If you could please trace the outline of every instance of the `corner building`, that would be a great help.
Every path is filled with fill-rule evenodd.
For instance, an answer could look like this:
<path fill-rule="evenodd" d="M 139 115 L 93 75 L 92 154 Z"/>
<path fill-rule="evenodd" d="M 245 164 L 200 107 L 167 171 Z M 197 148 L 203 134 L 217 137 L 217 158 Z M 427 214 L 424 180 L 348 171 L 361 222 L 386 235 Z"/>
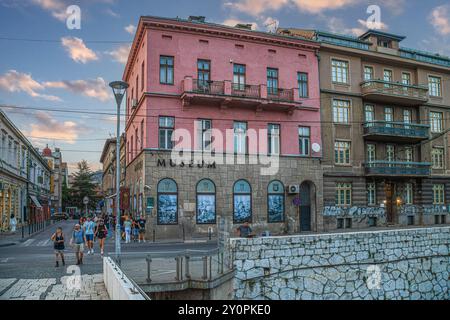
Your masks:
<path fill-rule="evenodd" d="M 406 37 L 374 30 L 370 30 L 358 37 L 353 37 L 312 30 L 292 29 L 278 29 L 279 34 L 304 37 L 320 42 L 320 71 L 322 130 L 324 149 L 323 167 L 324 199 L 323 217 L 325 230 L 338 229 L 395 226 L 444 224 L 449 222 L 450 180 L 450 169 L 448 141 L 450 125 L 450 58 L 436 54 L 401 47 L 400 43 Z"/>
<path fill-rule="evenodd" d="M 130 208 L 127 213 L 134 215 L 146 213 L 148 219 L 147 236 L 162 239 L 204 236 L 211 232 L 216 233 L 219 219 L 225 221 L 234 229 L 245 220 L 249 220 L 257 234 L 267 231 L 273 234 L 284 234 L 322 229 L 322 172 L 320 166 L 322 151 L 320 119 L 320 100 L 317 57 L 319 45 L 316 41 L 296 37 L 253 31 L 246 25 L 231 27 L 205 22 L 204 17 L 191 17 L 187 20 L 141 16 L 123 77 L 130 85 L 127 91 L 126 112 L 126 185 L 130 192 Z M 264 175 L 261 170 L 271 166 L 262 160 L 279 159 L 276 172 Z M 174 149 L 183 148 L 187 160 L 177 161 L 170 152 Z M 209 159 L 211 151 L 233 160 L 232 164 Z M 245 161 L 237 162 L 236 155 L 242 156 Z"/>

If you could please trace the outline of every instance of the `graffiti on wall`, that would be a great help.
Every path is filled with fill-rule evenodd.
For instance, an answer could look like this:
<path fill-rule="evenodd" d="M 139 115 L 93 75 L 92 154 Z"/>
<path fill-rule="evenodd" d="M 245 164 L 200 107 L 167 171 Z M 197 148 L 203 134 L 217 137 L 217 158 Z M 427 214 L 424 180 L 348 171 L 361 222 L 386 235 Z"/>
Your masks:
<path fill-rule="evenodd" d="M 428 215 L 441 214 L 450 213 L 449 208 L 450 210 L 450 207 L 445 205 L 405 205 L 400 207 L 400 214 L 407 215 L 419 215 L 422 211 L 424 215 Z"/>
<path fill-rule="evenodd" d="M 322 212 L 323 216 L 352 216 L 356 217 L 361 216 L 385 216 L 385 208 L 379 207 L 358 207 L 356 206 L 348 208 L 345 208 L 333 206 L 325 206 Z"/>

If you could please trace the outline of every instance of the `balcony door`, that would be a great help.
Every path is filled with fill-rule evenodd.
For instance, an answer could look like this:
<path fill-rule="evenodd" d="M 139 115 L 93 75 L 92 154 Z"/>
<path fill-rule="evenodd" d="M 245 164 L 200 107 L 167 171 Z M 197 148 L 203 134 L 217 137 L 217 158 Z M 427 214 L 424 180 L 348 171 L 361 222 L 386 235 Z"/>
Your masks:
<path fill-rule="evenodd" d="M 394 192 L 395 186 L 394 184 L 390 182 L 386 182 L 385 185 L 385 197 L 386 199 L 385 206 L 387 221 L 388 224 L 392 224 L 395 223 L 395 218 L 394 197 Z"/>

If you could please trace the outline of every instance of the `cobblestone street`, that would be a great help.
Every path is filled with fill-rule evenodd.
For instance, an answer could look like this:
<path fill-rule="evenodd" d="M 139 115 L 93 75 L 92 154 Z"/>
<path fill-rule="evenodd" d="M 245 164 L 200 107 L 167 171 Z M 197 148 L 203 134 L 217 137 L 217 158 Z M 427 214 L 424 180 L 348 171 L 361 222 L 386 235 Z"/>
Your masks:
<path fill-rule="evenodd" d="M 28 279 L 0 279 L 0 300 L 110 300 L 103 282 L 102 274 L 95 274 L 93 275 L 81 275 L 78 282 L 73 278 L 76 281 L 71 281 L 70 277 L 77 277 L 75 276 L 64 276 L 60 278 Z"/>

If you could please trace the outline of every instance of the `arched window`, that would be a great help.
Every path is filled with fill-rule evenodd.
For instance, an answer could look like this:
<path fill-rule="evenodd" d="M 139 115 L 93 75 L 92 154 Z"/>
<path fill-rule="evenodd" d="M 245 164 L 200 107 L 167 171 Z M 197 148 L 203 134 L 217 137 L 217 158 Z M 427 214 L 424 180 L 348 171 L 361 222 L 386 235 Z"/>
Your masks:
<path fill-rule="evenodd" d="M 285 218 L 285 195 L 283 183 L 277 180 L 269 182 L 268 189 L 267 203 L 268 211 L 268 223 L 284 222 Z"/>
<path fill-rule="evenodd" d="M 251 187 L 249 183 L 245 180 L 239 180 L 235 182 L 233 189 L 233 219 L 234 223 L 241 223 L 246 221 L 251 222 L 252 218 L 252 202 Z"/>
<path fill-rule="evenodd" d="M 196 188 L 197 197 L 196 208 L 196 218 L 197 224 L 216 224 L 216 189 L 214 183 L 208 179 L 204 179 L 199 181 Z"/>
<path fill-rule="evenodd" d="M 159 181 L 157 188 L 157 223 L 163 225 L 172 225 L 178 223 L 178 192 L 177 185 L 175 181 L 171 179 L 163 179 Z"/>

